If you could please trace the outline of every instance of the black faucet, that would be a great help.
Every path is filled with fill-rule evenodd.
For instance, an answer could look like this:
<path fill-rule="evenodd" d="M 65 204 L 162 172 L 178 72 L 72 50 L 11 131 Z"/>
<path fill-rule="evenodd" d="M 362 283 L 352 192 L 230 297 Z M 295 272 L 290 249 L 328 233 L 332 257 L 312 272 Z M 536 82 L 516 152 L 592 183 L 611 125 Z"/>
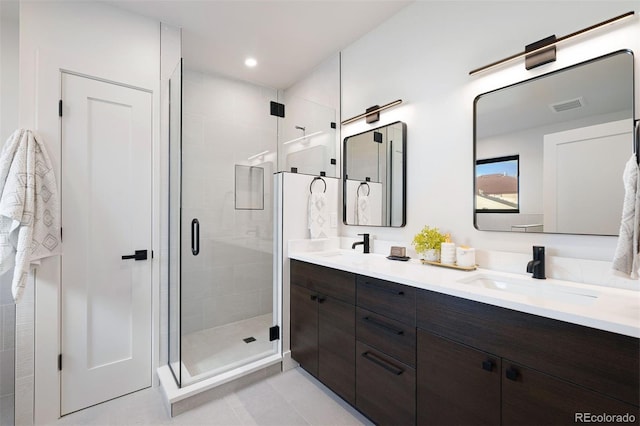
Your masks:
<path fill-rule="evenodd" d="M 357 234 L 363 236 L 363 241 L 353 243 L 352 245 L 352 249 L 356 249 L 354 248 L 359 245 L 363 245 L 363 253 L 370 253 L 370 236 L 367 232 L 363 234 Z"/>
<path fill-rule="evenodd" d="M 540 279 L 546 279 L 545 272 L 545 246 L 533 246 L 533 260 L 529 261 L 527 265 L 527 272 L 533 274 L 531 278 Z"/>

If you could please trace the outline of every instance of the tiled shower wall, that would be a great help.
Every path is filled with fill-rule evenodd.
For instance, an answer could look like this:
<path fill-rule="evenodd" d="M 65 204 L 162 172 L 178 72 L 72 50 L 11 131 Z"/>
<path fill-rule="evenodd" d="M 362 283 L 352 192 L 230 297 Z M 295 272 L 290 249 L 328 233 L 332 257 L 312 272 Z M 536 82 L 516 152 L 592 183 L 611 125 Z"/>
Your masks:
<path fill-rule="evenodd" d="M 273 174 L 275 170 L 277 139 L 277 118 L 270 115 L 270 101 L 277 101 L 278 91 L 226 78 L 190 71 L 186 62 L 183 84 L 182 157 L 182 248 L 181 325 L 184 334 L 218 326 L 272 312 L 273 304 Z M 264 168 L 264 208 L 259 210 L 240 210 L 235 207 L 235 165 L 253 166 Z M 194 256 L 191 252 L 190 226 L 193 218 L 198 218 L 200 225 L 200 255 Z M 264 155 L 253 158 L 259 152 Z"/>

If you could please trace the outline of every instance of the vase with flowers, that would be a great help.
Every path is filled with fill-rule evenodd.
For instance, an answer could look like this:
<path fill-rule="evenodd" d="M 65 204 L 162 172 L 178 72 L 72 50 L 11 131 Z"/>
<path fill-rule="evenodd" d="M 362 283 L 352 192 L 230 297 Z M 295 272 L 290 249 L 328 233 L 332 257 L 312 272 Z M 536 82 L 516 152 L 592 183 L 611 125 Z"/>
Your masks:
<path fill-rule="evenodd" d="M 447 240 L 447 235 L 441 233 L 437 227 L 433 227 L 425 226 L 419 233 L 414 236 L 412 243 L 417 253 L 425 260 L 433 262 L 438 262 L 440 257 L 440 252 L 441 244 Z"/>

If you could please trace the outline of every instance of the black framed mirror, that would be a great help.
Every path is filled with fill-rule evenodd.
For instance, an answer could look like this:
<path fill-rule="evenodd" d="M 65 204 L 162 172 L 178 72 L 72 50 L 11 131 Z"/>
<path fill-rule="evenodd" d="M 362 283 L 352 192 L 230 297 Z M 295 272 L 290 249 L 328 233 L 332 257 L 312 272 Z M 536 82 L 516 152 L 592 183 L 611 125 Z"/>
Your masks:
<path fill-rule="evenodd" d="M 630 50 L 622 50 L 477 96 L 474 102 L 474 225 L 478 230 L 491 231 L 532 232 L 602 235 L 618 235 L 624 194 L 622 180 L 623 170 L 633 151 L 634 103 L 634 56 Z"/>
<path fill-rule="evenodd" d="M 343 145 L 343 222 L 347 225 L 394 227 L 403 227 L 406 223 L 406 123 L 399 121 L 345 138 Z"/>

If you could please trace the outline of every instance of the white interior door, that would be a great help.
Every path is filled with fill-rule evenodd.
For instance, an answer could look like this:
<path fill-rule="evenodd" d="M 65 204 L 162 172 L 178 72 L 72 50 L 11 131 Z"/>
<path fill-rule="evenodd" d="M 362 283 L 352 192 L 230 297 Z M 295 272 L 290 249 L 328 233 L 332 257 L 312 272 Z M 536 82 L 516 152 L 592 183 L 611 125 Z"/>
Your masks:
<path fill-rule="evenodd" d="M 624 195 L 622 176 L 625 165 L 632 152 L 632 132 L 633 126 L 631 120 L 622 120 L 545 135 L 543 156 L 544 230 L 550 232 L 614 235 L 618 233 Z"/>
<path fill-rule="evenodd" d="M 151 382 L 151 315 L 152 123 L 152 96 L 149 92 L 62 72 L 62 98 L 63 102 L 61 190 L 63 238 L 61 316 L 62 341 L 61 410 L 62 415 L 150 386 Z M 123 259 L 137 250 L 147 250 L 147 260 Z"/>

